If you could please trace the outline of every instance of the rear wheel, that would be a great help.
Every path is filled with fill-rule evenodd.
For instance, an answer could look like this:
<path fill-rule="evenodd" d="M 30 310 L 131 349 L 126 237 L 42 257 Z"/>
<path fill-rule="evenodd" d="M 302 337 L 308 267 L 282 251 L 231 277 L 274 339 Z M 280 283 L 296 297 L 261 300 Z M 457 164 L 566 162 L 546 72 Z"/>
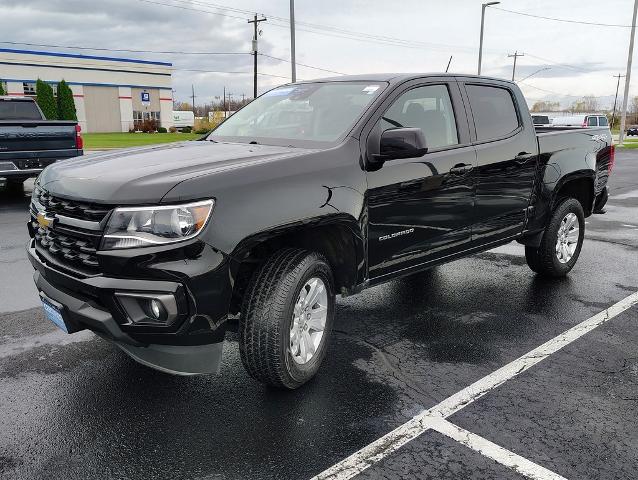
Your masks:
<path fill-rule="evenodd" d="M 573 198 L 569 198 L 562 201 L 556 208 L 544 233 L 539 247 L 525 246 L 526 259 L 529 266 L 533 271 L 546 276 L 557 277 L 565 276 L 573 267 L 577 261 L 581 250 L 584 236 L 584 214 L 580 202 Z"/>
<path fill-rule="evenodd" d="M 239 326 L 239 343 L 242 362 L 250 375 L 262 383 L 280 388 L 295 389 L 311 379 L 317 372 L 325 355 L 333 322 L 335 298 L 331 268 L 321 254 L 298 249 L 284 249 L 272 255 L 253 276 L 244 297 Z"/>

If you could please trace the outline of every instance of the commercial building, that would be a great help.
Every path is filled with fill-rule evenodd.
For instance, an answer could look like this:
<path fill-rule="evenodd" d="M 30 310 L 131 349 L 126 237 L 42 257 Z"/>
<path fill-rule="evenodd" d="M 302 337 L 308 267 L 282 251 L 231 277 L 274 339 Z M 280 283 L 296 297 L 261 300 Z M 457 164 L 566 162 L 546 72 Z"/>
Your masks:
<path fill-rule="evenodd" d="M 52 85 L 55 91 L 57 83 L 63 79 L 70 85 L 73 93 L 79 124 L 85 132 L 127 132 L 148 119 L 154 119 L 164 128 L 172 127 L 172 63 L 136 59 L 87 55 L 68 53 L 19 50 L 0 48 L 0 79 L 7 95 L 35 95 L 36 80 L 40 79 Z"/>

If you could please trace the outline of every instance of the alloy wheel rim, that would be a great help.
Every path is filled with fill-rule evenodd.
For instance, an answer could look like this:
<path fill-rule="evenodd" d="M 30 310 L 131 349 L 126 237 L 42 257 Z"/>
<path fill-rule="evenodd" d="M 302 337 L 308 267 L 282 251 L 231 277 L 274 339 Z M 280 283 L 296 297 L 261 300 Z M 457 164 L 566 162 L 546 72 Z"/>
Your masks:
<path fill-rule="evenodd" d="M 562 220 L 558 232 L 555 250 L 556 250 L 556 256 L 560 263 L 568 263 L 573 257 L 578 245 L 580 227 L 578 218 L 575 214 L 570 212 Z"/>
<path fill-rule="evenodd" d="M 310 361 L 318 350 L 323 339 L 326 324 L 328 309 L 328 297 L 325 284 L 319 277 L 313 277 L 307 281 L 301 289 L 293 310 L 293 317 L 290 329 L 290 352 L 295 363 L 302 365 Z"/>

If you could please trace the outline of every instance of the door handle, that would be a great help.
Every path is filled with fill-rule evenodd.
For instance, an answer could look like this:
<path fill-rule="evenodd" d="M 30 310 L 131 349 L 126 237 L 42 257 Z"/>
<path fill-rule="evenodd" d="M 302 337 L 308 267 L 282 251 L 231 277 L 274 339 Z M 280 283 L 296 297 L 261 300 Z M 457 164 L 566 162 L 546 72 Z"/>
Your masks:
<path fill-rule="evenodd" d="M 526 152 L 521 152 L 513 159 L 515 160 L 517 164 L 521 165 L 529 160 L 534 157 L 534 154 L 533 154 Z"/>
<path fill-rule="evenodd" d="M 462 175 L 469 172 L 474 168 L 471 164 L 458 164 L 451 168 L 449 172 L 454 175 Z"/>

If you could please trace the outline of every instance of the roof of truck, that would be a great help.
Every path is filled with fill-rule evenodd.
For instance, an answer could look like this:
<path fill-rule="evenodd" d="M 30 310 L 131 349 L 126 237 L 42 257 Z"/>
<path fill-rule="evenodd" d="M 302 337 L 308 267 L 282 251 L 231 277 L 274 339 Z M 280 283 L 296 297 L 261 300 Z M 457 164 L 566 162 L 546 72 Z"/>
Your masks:
<path fill-rule="evenodd" d="M 514 83 L 508 80 L 500 78 L 465 74 L 459 74 L 440 72 L 432 72 L 428 73 L 379 73 L 352 75 L 345 75 L 305 81 L 298 83 L 308 83 L 330 81 L 382 81 L 392 83 L 401 83 L 405 81 L 427 77 L 437 77 L 441 76 L 452 77 L 473 78 L 480 79 L 493 80 L 501 82 Z"/>

